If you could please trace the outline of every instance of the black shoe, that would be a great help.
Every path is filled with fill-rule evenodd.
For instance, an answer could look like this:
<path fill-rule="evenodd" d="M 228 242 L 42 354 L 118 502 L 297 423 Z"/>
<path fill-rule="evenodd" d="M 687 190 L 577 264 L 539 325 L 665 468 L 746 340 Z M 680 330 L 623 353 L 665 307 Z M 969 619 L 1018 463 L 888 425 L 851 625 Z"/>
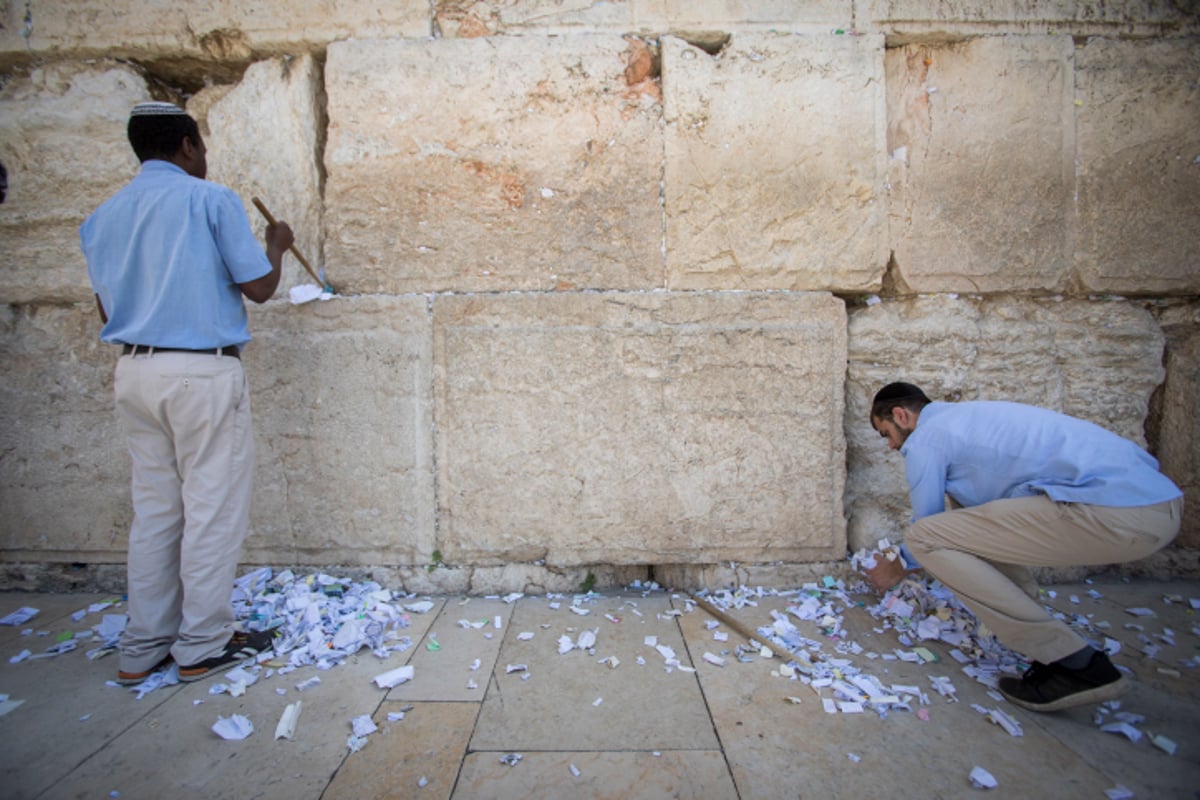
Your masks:
<path fill-rule="evenodd" d="M 1009 677 L 1000 679 L 999 688 L 1008 700 L 1021 707 L 1038 712 L 1055 711 L 1080 705 L 1107 701 L 1119 697 L 1129 688 L 1128 683 L 1103 652 L 1098 651 L 1092 657 L 1088 665 L 1082 669 L 1072 670 L 1055 663 L 1049 664 L 1034 662 L 1020 679 Z"/>
<path fill-rule="evenodd" d="M 179 678 L 181 682 L 194 682 L 228 669 L 243 661 L 250 659 L 271 648 L 276 631 L 273 629 L 265 631 L 235 631 L 221 653 L 192 665 L 179 665 Z"/>

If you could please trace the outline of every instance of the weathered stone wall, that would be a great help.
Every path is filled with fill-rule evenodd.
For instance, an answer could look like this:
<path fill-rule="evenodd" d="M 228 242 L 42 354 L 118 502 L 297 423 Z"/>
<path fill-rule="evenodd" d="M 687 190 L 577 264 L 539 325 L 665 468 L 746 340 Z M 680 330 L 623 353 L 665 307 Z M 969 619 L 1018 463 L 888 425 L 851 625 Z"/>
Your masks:
<path fill-rule="evenodd" d="M 256 195 L 297 231 L 297 245 L 340 291 L 333 301 L 292 307 L 282 297 L 252 311 L 253 342 L 246 352 L 260 460 L 246 563 L 354 567 L 417 591 L 563 590 L 650 577 L 678 585 L 792 582 L 883 536 L 901 537 L 909 513 L 901 466 L 865 420 L 870 395 L 890 379 L 917 381 L 938 399 L 1018 399 L 1088 418 L 1150 448 L 1188 496 L 1183 535 L 1169 551 L 1131 570 L 1195 572 L 1200 532 L 1200 6 L 1193 0 L 1143 2 L 862 0 L 728 2 L 713 0 L 451 0 L 164 3 L 159 0 L 10 1 L 0 6 L 0 160 L 8 170 L 8 196 L 0 208 L 0 509 L 0 586 L 80 585 L 80 569 L 109 584 L 120 570 L 130 517 L 127 456 L 111 404 L 113 349 L 96 341 L 98 322 L 77 240 L 79 222 L 137 171 L 123 133 L 129 107 L 150 97 L 186 103 L 209 144 L 209 177 L 238 191 L 257 229 Z M 309 280 L 288 256 L 283 289 Z"/>

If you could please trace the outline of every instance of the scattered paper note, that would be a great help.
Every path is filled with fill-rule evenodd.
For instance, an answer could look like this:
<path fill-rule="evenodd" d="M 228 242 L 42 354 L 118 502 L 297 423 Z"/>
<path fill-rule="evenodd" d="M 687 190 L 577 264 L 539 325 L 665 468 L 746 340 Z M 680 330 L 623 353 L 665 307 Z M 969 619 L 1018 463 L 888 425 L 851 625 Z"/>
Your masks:
<path fill-rule="evenodd" d="M 293 739 L 302 707 L 302 703 L 298 701 L 287 706 L 282 714 L 275 731 L 274 738 L 276 740 L 281 738 L 289 740 Z"/>
<path fill-rule="evenodd" d="M 997 787 L 998 783 L 994 777 L 986 770 L 976 765 L 971 771 L 969 777 L 972 784 L 975 788 L 984 789 L 992 789 Z"/>
<path fill-rule="evenodd" d="M 413 665 L 407 665 L 389 671 L 376 676 L 373 680 L 380 688 L 389 689 L 413 679 L 415 669 Z"/>
<path fill-rule="evenodd" d="M 217 722 L 212 726 L 212 730 L 224 740 L 241 740 L 253 733 L 254 729 L 253 725 L 249 719 L 241 715 L 235 714 L 227 718 L 219 716 Z"/>

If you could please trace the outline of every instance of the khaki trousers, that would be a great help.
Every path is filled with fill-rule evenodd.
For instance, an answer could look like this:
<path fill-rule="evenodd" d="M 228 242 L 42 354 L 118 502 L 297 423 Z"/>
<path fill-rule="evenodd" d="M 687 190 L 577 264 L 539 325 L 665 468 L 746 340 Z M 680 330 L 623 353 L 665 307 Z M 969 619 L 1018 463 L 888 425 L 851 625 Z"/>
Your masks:
<path fill-rule="evenodd" d="M 1081 650 L 1087 643 L 1063 622 L 1052 617 L 1036 599 L 1036 583 L 1027 567 L 1093 565 L 1127 562 L 1148 556 L 1170 543 L 1179 531 L 1182 515 L 1182 499 L 1141 507 L 1122 508 L 1055 502 L 1043 496 L 999 500 L 978 506 L 939 513 L 915 522 L 905 542 L 926 571 L 956 593 L 962 602 L 1009 648 L 1046 664 Z"/>
<path fill-rule="evenodd" d="M 129 621 L 121 641 L 120 670 L 134 673 L 150 669 L 170 653 L 179 664 L 190 665 L 219 653 L 232 634 L 233 617 L 231 594 L 241 549 L 248 528 L 254 461 L 249 394 L 240 359 L 212 354 L 156 351 L 121 357 L 115 370 L 115 392 L 118 415 L 125 430 L 132 463 L 132 493 L 134 517 L 129 536 L 127 589 Z"/>

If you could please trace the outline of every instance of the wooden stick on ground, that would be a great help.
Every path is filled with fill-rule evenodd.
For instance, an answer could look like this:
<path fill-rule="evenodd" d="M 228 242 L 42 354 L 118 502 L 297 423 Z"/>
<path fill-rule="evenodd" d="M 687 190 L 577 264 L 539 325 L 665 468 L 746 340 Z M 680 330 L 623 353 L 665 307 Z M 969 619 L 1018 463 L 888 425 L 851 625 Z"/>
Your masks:
<path fill-rule="evenodd" d="M 707 601 L 693 595 L 689 598 L 710 615 L 727 625 L 748 641 L 752 640 L 760 644 L 768 650 L 772 655 L 780 658 L 786 662 L 793 657 L 789 654 L 775 650 L 762 636 L 756 634 L 732 617 L 718 609 Z"/>

